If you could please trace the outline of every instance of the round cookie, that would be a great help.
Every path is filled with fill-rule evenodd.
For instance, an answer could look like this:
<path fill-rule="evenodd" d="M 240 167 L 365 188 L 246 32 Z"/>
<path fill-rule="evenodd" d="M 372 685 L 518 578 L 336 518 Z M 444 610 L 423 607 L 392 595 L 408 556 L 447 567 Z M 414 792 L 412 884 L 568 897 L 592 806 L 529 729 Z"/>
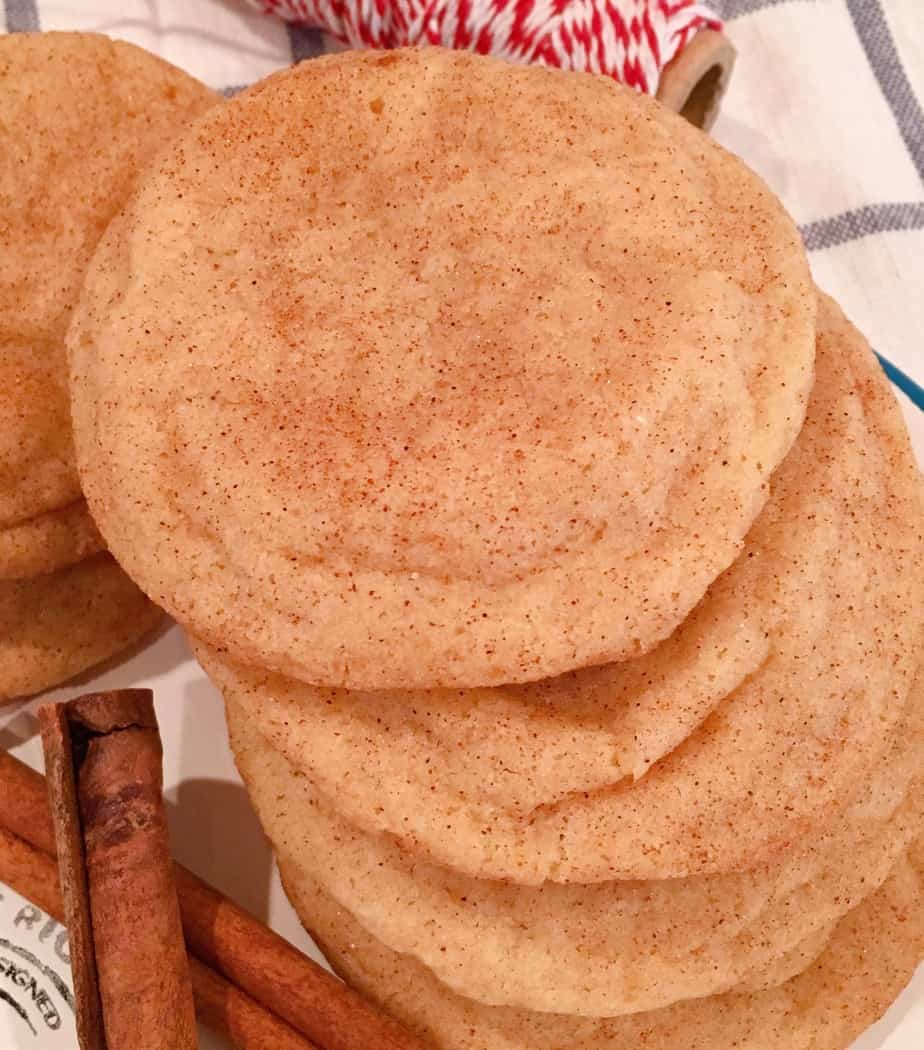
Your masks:
<path fill-rule="evenodd" d="M 19 525 L 71 504 L 82 496 L 74 459 L 69 418 L 65 334 L 92 252 L 110 219 L 126 201 L 137 174 L 186 122 L 214 104 L 218 97 L 187 74 L 139 48 L 98 35 L 72 32 L 0 35 L 0 528 Z M 41 564 L 44 572 L 56 566 L 54 558 Z"/>
<path fill-rule="evenodd" d="M 816 933 L 812 934 L 770 965 L 749 974 L 732 989 L 736 994 L 757 992 L 761 992 L 776 988 L 802 973 L 818 959 L 830 942 L 837 927 L 836 922 L 829 925 L 820 927 Z"/>
<path fill-rule="evenodd" d="M 248 661 L 309 681 L 355 688 L 468 686 L 527 681 L 644 652 L 670 633 L 734 557 L 766 497 L 768 478 L 799 432 L 813 373 L 815 299 L 798 233 L 774 196 L 744 165 L 680 118 L 612 81 L 429 48 L 331 56 L 282 72 L 206 115 L 165 156 L 100 244 L 71 333 L 74 425 L 81 473 L 100 530 L 132 576 L 193 632 Z"/>
<path fill-rule="evenodd" d="M 85 500 L 81 499 L 61 509 L 45 513 L 16 525 L 0 529 L 0 579 L 22 579 L 53 572 L 91 556 L 103 550 L 105 545 L 90 514 Z"/>
<path fill-rule="evenodd" d="M 280 863 L 284 885 L 301 918 L 336 971 L 350 983 L 419 1033 L 436 1050 L 633 1050 L 725 1050 L 847 1050 L 857 1036 L 881 1017 L 907 984 L 924 955 L 924 851 L 919 840 L 883 887 L 840 921 L 824 951 L 807 970 L 782 985 L 756 993 L 728 994 L 676 1004 L 666 1009 L 608 1019 L 590 1019 L 483 1005 L 449 991 L 419 962 L 393 952 L 372 937 L 348 911 L 340 907 L 291 864 Z"/>
<path fill-rule="evenodd" d="M 818 347 L 818 377 L 805 426 L 793 451 L 773 479 L 771 499 L 747 540 L 746 551 L 664 649 L 661 672 L 636 674 L 637 692 L 619 696 L 611 714 L 611 744 L 635 734 L 672 742 L 670 752 L 636 781 L 631 740 L 626 764 L 605 749 L 606 736 L 593 722 L 593 690 L 569 709 L 568 684 L 620 679 L 623 671 L 594 671 L 566 679 L 553 711 L 542 705 L 546 685 L 461 695 L 411 693 L 378 697 L 318 690 L 264 671 L 245 669 L 206 647 L 196 647 L 201 660 L 225 696 L 245 706 L 264 734 L 357 826 L 388 833 L 445 866 L 470 874 L 525 883 L 671 877 L 752 867 L 828 822 L 877 761 L 902 713 L 914 673 L 924 607 L 921 482 L 899 409 L 867 344 L 830 300 L 822 301 Z M 738 636 L 760 659 L 726 698 L 719 690 L 728 681 L 703 674 L 720 666 L 739 674 L 734 661 L 701 642 L 725 617 L 732 626 L 716 629 L 714 640 Z M 663 722 L 682 727 L 696 697 L 708 699 L 700 726 L 675 748 L 683 732 L 664 735 Z M 660 694 L 666 667 L 678 660 L 673 692 Z M 642 671 L 657 667 L 660 648 L 638 663 Z"/>
<path fill-rule="evenodd" d="M 59 684 L 117 654 L 147 635 L 163 618 L 163 612 L 151 603 L 108 554 L 100 554 L 56 573 L 20 581 L 0 581 L 0 702 L 29 696 Z"/>
<path fill-rule="evenodd" d="M 389 836 L 364 834 L 337 814 L 336 801 L 326 800 L 249 726 L 250 714 L 229 703 L 228 722 L 235 758 L 261 822 L 279 856 L 295 864 L 389 948 L 418 958 L 451 989 L 485 1003 L 590 1016 L 609 1016 L 661 1008 L 678 1001 L 723 992 L 743 981 L 781 983 L 822 948 L 831 925 L 881 885 L 920 830 L 924 811 L 924 678 L 914 697 L 914 712 L 879 769 L 860 785 L 842 819 L 805 842 L 797 842 L 781 861 L 750 873 L 669 880 L 527 887 L 470 878 L 447 871 L 401 849 Z"/>

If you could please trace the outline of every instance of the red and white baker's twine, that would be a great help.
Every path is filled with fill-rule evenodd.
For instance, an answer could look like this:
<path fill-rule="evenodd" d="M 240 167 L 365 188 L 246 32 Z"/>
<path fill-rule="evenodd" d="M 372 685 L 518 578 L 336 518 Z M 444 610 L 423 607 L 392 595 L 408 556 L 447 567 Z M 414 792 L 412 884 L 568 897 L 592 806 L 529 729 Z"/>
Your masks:
<path fill-rule="evenodd" d="M 284 19 L 320 28 L 350 48 L 392 48 L 404 46 L 436 45 L 493 54 L 512 61 L 607 74 L 639 90 L 655 94 L 662 69 L 701 28 L 721 29 L 720 21 L 701 0 L 252 0 L 257 6 Z"/>

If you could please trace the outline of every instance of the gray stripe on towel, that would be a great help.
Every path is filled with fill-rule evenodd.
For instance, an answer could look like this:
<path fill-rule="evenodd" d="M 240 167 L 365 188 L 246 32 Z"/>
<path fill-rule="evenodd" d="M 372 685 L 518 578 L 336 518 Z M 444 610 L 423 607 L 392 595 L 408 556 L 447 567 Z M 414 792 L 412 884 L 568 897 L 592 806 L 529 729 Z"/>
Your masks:
<path fill-rule="evenodd" d="M 924 181 L 924 112 L 910 84 L 879 0 L 846 0 L 847 7 L 870 65 L 895 118 L 900 132 L 920 176 Z"/>
<path fill-rule="evenodd" d="M 759 11 L 763 9 L 786 3 L 803 2 L 814 3 L 818 0 L 713 0 L 709 5 L 723 21 L 730 21 Z"/>
<path fill-rule="evenodd" d="M 803 225 L 801 231 L 807 250 L 824 250 L 862 237 L 885 232 L 924 229 L 924 202 L 896 202 L 862 206 L 842 213 Z"/>
<path fill-rule="evenodd" d="M 38 31 L 40 27 L 37 5 L 35 0 L 4 0 L 6 27 L 8 32 L 31 32 Z"/>

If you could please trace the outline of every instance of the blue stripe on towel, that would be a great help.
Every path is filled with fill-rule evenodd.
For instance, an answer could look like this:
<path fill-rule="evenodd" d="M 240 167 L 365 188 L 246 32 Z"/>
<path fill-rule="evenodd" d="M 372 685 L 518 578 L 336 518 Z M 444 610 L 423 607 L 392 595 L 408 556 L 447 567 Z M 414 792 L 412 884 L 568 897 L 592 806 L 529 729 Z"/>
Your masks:
<path fill-rule="evenodd" d="M 877 353 L 877 357 L 884 370 L 886 375 L 895 386 L 908 396 L 911 401 L 924 412 L 924 389 L 915 381 L 882 355 Z"/>

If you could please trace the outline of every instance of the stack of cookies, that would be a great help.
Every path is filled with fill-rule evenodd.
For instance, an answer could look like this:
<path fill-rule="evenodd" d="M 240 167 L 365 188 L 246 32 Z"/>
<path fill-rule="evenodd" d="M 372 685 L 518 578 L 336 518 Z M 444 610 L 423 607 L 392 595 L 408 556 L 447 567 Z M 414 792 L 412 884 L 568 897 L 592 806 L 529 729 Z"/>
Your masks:
<path fill-rule="evenodd" d="M 436 50 L 335 56 L 278 75 L 204 116 L 154 166 L 99 243 L 69 335 L 77 458 L 87 497 L 105 538 L 131 576 L 186 626 L 201 661 L 226 698 L 232 745 L 297 910 L 338 971 L 447 1050 L 546 1050 L 653 1047 L 842 1050 L 894 1000 L 924 953 L 924 709 L 917 653 L 924 609 L 921 481 L 898 409 L 867 343 L 812 283 L 796 229 L 754 173 L 680 119 L 601 78 L 532 69 Z"/>
<path fill-rule="evenodd" d="M 161 615 L 107 553 L 82 495 L 74 459 L 69 413 L 65 335 L 89 259 L 105 227 L 127 198 L 139 169 L 186 123 L 214 103 L 215 95 L 189 77 L 144 51 L 100 37 L 69 34 L 0 36 L 0 693 L 0 701 L 37 692 L 62 681 L 125 648 L 150 630 Z"/>
<path fill-rule="evenodd" d="M 111 558 L 83 499 L 71 440 L 64 338 L 89 260 L 109 220 L 125 202 L 138 171 L 183 125 L 214 102 L 212 93 L 178 70 L 137 48 L 96 37 L 66 34 L 0 37 L 0 702 L 51 687 L 131 645 L 159 622 L 162 615 Z"/>

